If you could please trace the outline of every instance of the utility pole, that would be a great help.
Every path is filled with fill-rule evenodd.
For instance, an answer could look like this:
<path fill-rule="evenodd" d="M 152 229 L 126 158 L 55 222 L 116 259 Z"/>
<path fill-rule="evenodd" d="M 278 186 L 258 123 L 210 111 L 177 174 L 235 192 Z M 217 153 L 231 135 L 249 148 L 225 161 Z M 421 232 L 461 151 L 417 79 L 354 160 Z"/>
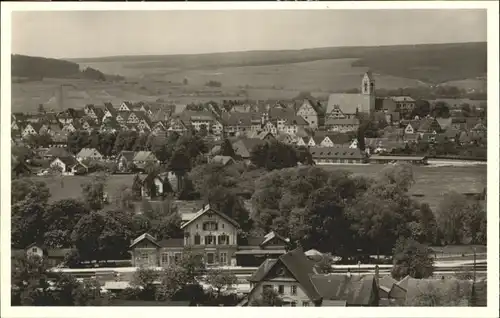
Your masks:
<path fill-rule="evenodd" d="M 474 255 L 473 270 L 473 284 L 475 284 L 476 280 L 476 249 L 474 246 L 473 251 Z"/>

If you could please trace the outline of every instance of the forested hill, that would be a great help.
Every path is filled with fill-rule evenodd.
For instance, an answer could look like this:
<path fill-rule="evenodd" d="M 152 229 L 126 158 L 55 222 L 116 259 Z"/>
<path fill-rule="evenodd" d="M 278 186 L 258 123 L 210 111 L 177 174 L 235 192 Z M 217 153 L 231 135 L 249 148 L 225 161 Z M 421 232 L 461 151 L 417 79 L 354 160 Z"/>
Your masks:
<path fill-rule="evenodd" d="M 103 81 L 109 79 L 117 79 L 120 77 L 106 75 L 96 69 L 88 68 L 81 70 L 79 64 L 73 62 L 50 58 L 37 57 L 22 55 L 15 55 L 11 55 L 11 74 L 13 78 L 26 78 L 32 80 L 37 80 L 45 78 L 78 78 Z"/>
<path fill-rule="evenodd" d="M 225 67 L 234 67 L 276 65 L 290 64 L 320 60 L 349 58 L 353 59 L 352 66 L 368 67 L 376 73 L 420 80 L 427 83 L 437 84 L 449 81 L 485 77 L 487 72 L 487 42 L 464 43 L 430 44 L 384 46 L 360 47 L 332 47 L 297 50 L 263 51 L 255 51 L 197 54 L 175 55 L 135 56 L 114 56 L 108 57 L 72 59 L 73 62 L 84 63 L 122 62 L 129 68 L 148 69 L 153 70 L 165 68 L 173 68 L 185 70 L 192 69 L 213 69 Z"/>

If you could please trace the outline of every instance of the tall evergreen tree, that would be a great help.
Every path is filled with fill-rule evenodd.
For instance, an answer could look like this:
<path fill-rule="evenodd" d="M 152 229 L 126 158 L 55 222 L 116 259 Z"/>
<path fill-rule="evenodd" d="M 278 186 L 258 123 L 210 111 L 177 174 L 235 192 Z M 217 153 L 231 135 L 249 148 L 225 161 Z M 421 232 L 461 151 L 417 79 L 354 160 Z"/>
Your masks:
<path fill-rule="evenodd" d="M 234 150 L 229 140 L 230 139 L 225 138 L 221 146 L 221 151 L 220 151 L 222 156 L 229 156 L 233 158 L 235 158 L 236 155 Z"/>

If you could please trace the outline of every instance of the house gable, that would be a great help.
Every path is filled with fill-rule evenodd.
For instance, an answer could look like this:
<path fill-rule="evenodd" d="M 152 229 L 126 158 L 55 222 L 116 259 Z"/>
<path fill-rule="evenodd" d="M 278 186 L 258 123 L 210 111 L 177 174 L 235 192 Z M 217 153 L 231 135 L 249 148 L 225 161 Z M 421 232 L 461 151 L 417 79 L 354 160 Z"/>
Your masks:
<path fill-rule="evenodd" d="M 131 111 L 130 106 L 129 108 L 130 104 L 126 102 L 124 102 L 120 105 L 119 110 L 120 111 Z"/>
<path fill-rule="evenodd" d="M 159 248 L 160 246 L 154 237 L 147 233 L 145 233 L 134 239 L 131 243 L 130 248 Z"/>
<path fill-rule="evenodd" d="M 215 214 L 224 219 L 230 223 L 235 227 L 239 227 L 238 223 L 233 219 L 226 215 L 218 211 L 211 208 L 209 204 L 206 205 L 206 206 L 195 214 L 192 219 L 182 225 L 181 224 L 181 229 L 183 229 L 187 227 L 191 224 L 193 223 L 203 216 L 206 215 L 210 218 Z"/>
<path fill-rule="evenodd" d="M 308 146 L 312 146 L 312 147 L 316 146 L 316 144 L 314 140 L 315 139 L 311 137 L 308 142 L 307 144 Z"/>

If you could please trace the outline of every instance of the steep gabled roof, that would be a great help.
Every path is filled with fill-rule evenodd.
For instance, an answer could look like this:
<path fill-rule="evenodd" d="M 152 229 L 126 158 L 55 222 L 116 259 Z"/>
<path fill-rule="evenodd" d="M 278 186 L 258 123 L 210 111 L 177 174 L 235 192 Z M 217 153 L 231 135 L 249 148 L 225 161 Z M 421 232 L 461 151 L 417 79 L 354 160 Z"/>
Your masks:
<path fill-rule="evenodd" d="M 327 114 L 332 112 L 337 106 L 345 114 L 355 114 L 357 109 L 359 112 L 363 109 L 369 108 L 363 105 L 369 105 L 371 96 L 370 95 L 358 94 L 337 93 L 335 94 L 330 94 L 328 100 L 327 110 Z"/>
<path fill-rule="evenodd" d="M 350 276 L 344 275 L 320 274 L 322 275 L 311 275 L 311 280 L 321 296 L 325 300 L 345 301 L 349 305 L 365 306 L 370 304 L 372 300 L 372 296 L 375 292 L 374 289 L 376 286 L 373 275 L 361 276 Z"/>
<path fill-rule="evenodd" d="M 225 165 L 234 160 L 232 157 L 228 156 L 217 155 L 212 158 L 211 163 L 216 163 L 220 164 Z"/>
<path fill-rule="evenodd" d="M 264 236 L 264 240 L 259 244 L 262 246 L 263 246 L 270 242 L 271 241 L 275 238 L 279 238 L 277 239 L 284 241 L 282 242 L 287 242 L 290 240 L 282 236 L 273 231 L 272 231 L 270 232 Z"/>
<path fill-rule="evenodd" d="M 153 152 L 149 151 L 140 151 L 136 152 L 133 158 L 133 161 L 146 161 L 150 160 L 151 161 L 155 161 L 157 160 L 156 157 Z"/>
<path fill-rule="evenodd" d="M 55 156 L 54 161 L 58 159 L 63 162 L 66 166 L 71 166 L 69 167 L 79 164 L 84 165 L 80 163 L 76 160 L 76 158 L 72 156 L 64 156 L 62 157 L 56 157 Z"/>
<path fill-rule="evenodd" d="M 431 130 L 432 129 L 432 125 L 434 124 L 436 120 L 433 118 L 423 118 L 420 122 L 418 129 L 418 131 L 423 132 L 427 132 Z M 439 126 L 439 123 L 438 124 Z"/>
<path fill-rule="evenodd" d="M 267 274 L 270 270 L 278 261 L 278 259 L 275 259 L 267 258 L 252 275 L 248 280 L 250 282 L 259 282 L 264 279 Z"/>
<path fill-rule="evenodd" d="M 92 156 L 94 152 L 97 152 L 98 155 L 100 155 L 99 151 L 97 149 L 93 148 L 83 148 L 77 155 L 77 157 L 88 157 Z"/>
<path fill-rule="evenodd" d="M 397 281 L 396 285 L 402 288 L 406 291 L 407 290 L 408 282 L 411 278 L 408 274 L 407 276 L 406 276 L 398 282 Z"/>
<path fill-rule="evenodd" d="M 436 118 L 437 121 L 443 131 L 448 129 L 448 128 L 452 123 L 452 119 L 451 117 L 449 118 Z"/>
<path fill-rule="evenodd" d="M 397 284 L 397 280 L 394 279 L 390 276 L 384 276 L 380 278 L 379 279 L 379 286 L 388 288 L 390 290 L 393 286 L 393 285 Z"/>
<path fill-rule="evenodd" d="M 297 280 L 304 290 L 307 296 L 313 301 L 317 301 L 322 298 L 318 291 L 310 279 L 310 275 L 315 274 L 313 264 L 305 255 L 301 247 L 282 255 L 279 259 L 286 267 Z"/>
<path fill-rule="evenodd" d="M 155 245 L 159 247 L 160 247 L 160 245 L 153 236 L 147 233 L 144 233 L 132 241 L 130 248 L 132 248 L 139 243 L 144 240 L 148 240 Z"/>
<path fill-rule="evenodd" d="M 121 151 L 119 155 L 119 156 L 123 157 L 128 161 L 132 161 L 134 159 L 135 153 L 134 151 Z"/>
<path fill-rule="evenodd" d="M 185 228 L 186 226 L 190 224 L 203 215 L 209 212 L 211 212 L 215 213 L 225 219 L 236 227 L 239 227 L 239 225 L 235 220 L 228 216 L 212 208 L 211 208 L 210 204 L 207 204 L 194 215 L 192 219 L 181 225 L 181 229 Z"/>
<path fill-rule="evenodd" d="M 269 272 L 278 264 L 282 264 L 295 278 L 310 299 L 315 302 L 321 300 L 321 297 L 310 279 L 310 275 L 315 274 L 313 264 L 305 255 L 301 247 L 282 255 L 277 259 L 266 259 L 252 276 L 249 280 L 250 282 L 257 283 L 265 279 Z M 255 290 L 255 286 L 250 293 L 250 294 Z"/>
<path fill-rule="evenodd" d="M 259 139 L 251 138 L 253 139 L 247 138 L 243 138 L 231 144 L 235 152 L 235 154 L 243 158 L 249 158 L 252 150 L 258 145 L 265 143 L 263 140 Z"/>

